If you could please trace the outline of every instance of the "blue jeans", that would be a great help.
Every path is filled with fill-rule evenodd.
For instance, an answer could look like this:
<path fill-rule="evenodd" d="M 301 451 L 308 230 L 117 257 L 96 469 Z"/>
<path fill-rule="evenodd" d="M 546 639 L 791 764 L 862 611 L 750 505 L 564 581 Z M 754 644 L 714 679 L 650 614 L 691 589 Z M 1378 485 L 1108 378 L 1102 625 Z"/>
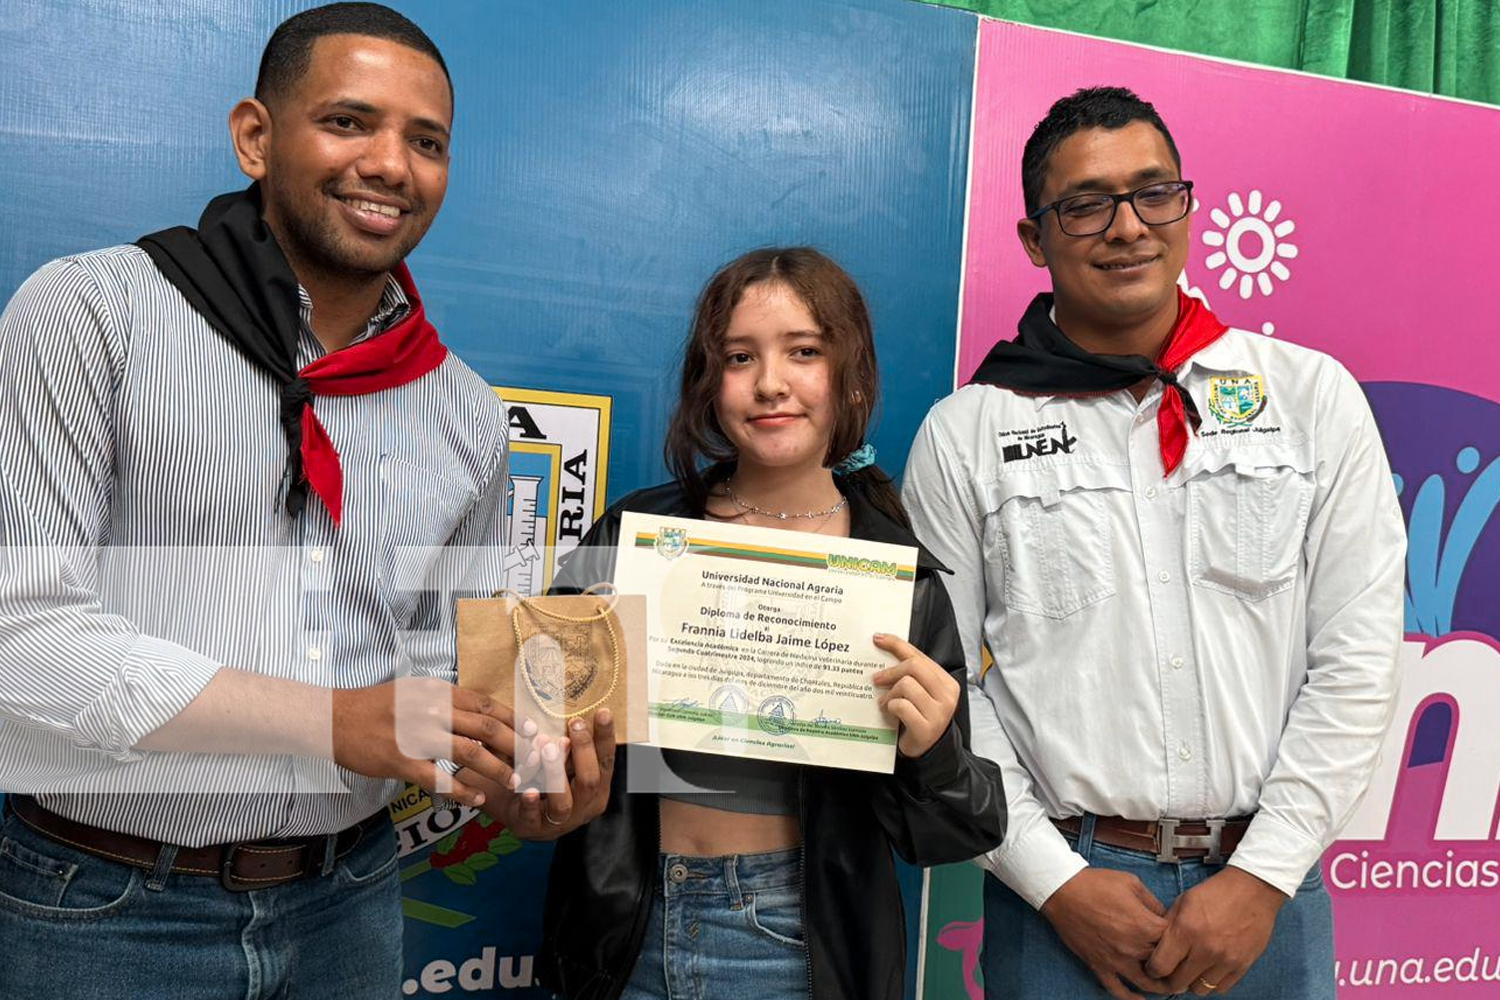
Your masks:
<path fill-rule="evenodd" d="M 982 958 L 986 1000 L 1095 999 L 1109 997 L 1091 971 L 1066 947 L 1043 916 L 993 876 L 986 876 L 984 894 L 984 941 Z M 1331 902 L 1317 865 L 1313 867 L 1294 898 L 1281 908 L 1267 949 L 1229 994 L 1237 1000 L 1335 1000 L 1333 932 Z M 1075 848 L 1090 865 L 1134 874 L 1168 908 L 1179 894 L 1217 874 L 1223 867 L 1192 860 L 1175 863 L 1158 863 L 1153 856 L 1100 844 L 1092 839 L 1093 819 L 1087 815 Z"/>
<path fill-rule="evenodd" d="M 170 859 L 151 872 L 95 857 L 35 833 L 11 814 L 0 825 L 0 997 L 34 1000 L 120 1000 L 124 998 L 169 997 L 175 1000 L 308 1000 L 335 997 L 345 1000 L 391 1000 L 399 995 L 402 969 L 400 899 L 394 830 L 381 825 L 326 874 L 245 893 L 229 892 L 213 877 L 169 873 Z"/>
<path fill-rule="evenodd" d="M 803 930 L 800 848 L 767 853 L 711 857 L 662 854 L 646 938 L 621 1000 L 791 1000 L 810 997 L 810 974 Z"/>

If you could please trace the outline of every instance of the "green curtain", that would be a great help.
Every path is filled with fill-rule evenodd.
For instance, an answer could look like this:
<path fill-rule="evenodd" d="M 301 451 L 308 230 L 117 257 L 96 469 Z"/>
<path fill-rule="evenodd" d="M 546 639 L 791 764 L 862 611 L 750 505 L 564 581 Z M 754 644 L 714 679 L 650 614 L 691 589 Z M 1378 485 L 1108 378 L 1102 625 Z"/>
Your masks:
<path fill-rule="evenodd" d="M 1003 19 L 1195 53 L 1387 85 L 1500 105 L 1500 0 L 928 0 Z"/>

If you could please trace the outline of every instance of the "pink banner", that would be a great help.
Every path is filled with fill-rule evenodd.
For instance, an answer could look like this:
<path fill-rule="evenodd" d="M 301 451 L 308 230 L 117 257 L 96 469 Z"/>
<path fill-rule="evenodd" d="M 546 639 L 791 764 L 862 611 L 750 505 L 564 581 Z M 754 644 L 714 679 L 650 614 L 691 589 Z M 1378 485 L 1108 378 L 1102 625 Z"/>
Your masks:
<path fill-rule="evenodd" d="M 1481 269 L 1500 223 L 1500 113 L 1494 109 L 1301 75 L 1242 66 L 986 20 L 981 25 L 959 363 L 960 383 L 966 380 L 994 341 L 1014 337 L 1016 319 L 1048 277 L 1024 258 L 1014 226 L 1023 212 L 1019 167 L 1024 141 L 1053 100 L 1086 85 L 1125 85 L 1154 103 L 1173 132 L 1198 199 L 1185 284 L 1232 325 L 1324 349 L 1343 361 L 1365 386 L 1385 437 L 1410 530 L 1402 702 L 1371 793 L 1323 863 L 1337 918 L 1338 979 L 1341 999 L 1500 997 L 1500 641 L 1500 518 L 1500 331 Z"/>
<path fill-rule="evenodd" d="M 1500 114 L 1495 109 L 1299 74 L 1253 68 L 995 21 L 981 21 L 959 374 L 965 382 L 994 340 L 1011 338 L 1024 303 L 1046 286 L 1046 271 L 1032 268 L 1021 255 L 1013 224 L 1024 213 L 1019 170 L 1023 142 L 1054 100 L 1085 85 L 1126 85 L 1154 103 L 1173 133 L 1199 201 L 1188 277 L 1225 321 L 1310 344 L 1339 356 L 1361 381 L 1395 381 L 1447 386 L 1500 402 L 1500 325 L 1490 296 L 1482 293 L 1483 265 L 1500 227 Z"/>

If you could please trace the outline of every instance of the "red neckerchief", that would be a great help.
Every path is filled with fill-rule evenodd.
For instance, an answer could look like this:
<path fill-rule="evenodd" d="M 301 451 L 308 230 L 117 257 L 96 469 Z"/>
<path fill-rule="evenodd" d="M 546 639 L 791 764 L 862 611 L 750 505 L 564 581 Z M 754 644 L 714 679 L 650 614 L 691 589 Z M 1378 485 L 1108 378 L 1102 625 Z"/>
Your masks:
<path fill-rule="evenodd" d="M 1164 390 L 1157 417 L 1162 460 L 1167 475 L 1179 465 L 1186 451 L 1190 428 L 1196 429 L 1201 419 L 1189 393 L 1177 382 L 1176 372 L 1190 357 L 1219 338 L 1227 328 L 1201 302 L 1178 291 L 1179 315 L 1156 361 L 1137 355 L 1093 354 L 1070 340 L 1051 319 L 1053 296 L 1045 292 L 1036 296 L 1022 315 L 1016 340 L 996 342 L 970 382 L 1000 386 L 1027 395 L 1089 396 L 1119 391 L 1149 378 L 1163 382 Z"/>
<path fill-rule="evenodd" d="M 406 265 L 402 262 L 393 273 L 407 297 L 410 309 L 404 318 L 384 332 L 320 358 L 297 372 L 312 396 L 348 396 L 368 394 L 408 384 L 437 368 L 448 354 L 429 320 Z M 341 520 L 343 479 L 339 455 L 309 400 L 303 403 L 301 450 L 305 480 L 326 506 L 336 526 Z"/>
<path fill-rule="evenodd" d="M 1157 421 L 1161 454 L 1166 476 L 1170 474 L 1181 462 L 1186 453 L 1190 428 L 1195 433 L 1202 419 L 1186 390 L 1176 380 L 1176 371 L 1193 356 L 1220 338 L 1229 329 L 1201 301 L 1184 293 L 1179 289 L 1179 316 L 1157 360 L 1157 367 L 1172 376 L 1161 380 L 1166 383 L 1157 412 Z"/>

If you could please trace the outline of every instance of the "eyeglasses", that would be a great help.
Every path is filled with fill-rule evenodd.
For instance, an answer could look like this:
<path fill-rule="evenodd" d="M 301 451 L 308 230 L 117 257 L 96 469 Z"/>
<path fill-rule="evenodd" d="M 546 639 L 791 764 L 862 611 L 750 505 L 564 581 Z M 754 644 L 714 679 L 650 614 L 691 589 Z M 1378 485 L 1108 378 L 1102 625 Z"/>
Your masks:
<path fill-rule="evenodd" d="M 1028 219 L 1039 221 L 1049 212 L 1055 210 L 1063 233 L 1076 237 L 1093 236 L 1107 231 L 1113 223 L 1119 204 L 1129 202 L 1142 223 L 1151 226 L 1160 226 L 1178 221 L 1186 216 L 1190 207 L 1193 182 L 1181 180 L 1153 183 L 1124 194 L 1094 193 L 1081 194 L 1058 200 L 1027 215 Z"/>

